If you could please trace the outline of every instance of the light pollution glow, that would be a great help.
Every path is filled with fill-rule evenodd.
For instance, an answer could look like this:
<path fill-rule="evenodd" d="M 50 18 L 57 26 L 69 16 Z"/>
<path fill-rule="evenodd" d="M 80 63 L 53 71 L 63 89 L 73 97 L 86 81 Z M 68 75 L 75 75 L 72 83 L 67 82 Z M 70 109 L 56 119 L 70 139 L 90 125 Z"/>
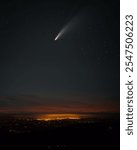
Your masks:
<path fill-rule="evenodd" d="M 39 115 L 37 118 L 37 120 L 47 121 L 58 120 L 66 120 L 64 119 L 76 120 L 81 118 L 80 115 L 76 114 L 45 114 L 47 115 L 42 114 L 44 115 Z"/>

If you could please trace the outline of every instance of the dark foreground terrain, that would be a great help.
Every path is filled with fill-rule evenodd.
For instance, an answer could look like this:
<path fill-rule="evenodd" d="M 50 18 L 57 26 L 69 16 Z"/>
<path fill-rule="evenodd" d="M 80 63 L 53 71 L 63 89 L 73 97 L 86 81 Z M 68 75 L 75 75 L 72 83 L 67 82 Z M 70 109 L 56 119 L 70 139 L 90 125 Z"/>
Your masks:
<path fill-rule="evenodd" d="M 102 117 L 88 118 L 76 120 L 63 120 L 47 121 L 37 120 L 30 118 L 25 117 L 20 119 L 19 117 L 5 116 L 1 115 L 0 118 L 0 149 L 3 150 L 11 150 L 9 149 L 18 150 L 27 150 L 31 149 L 31 150 L 35 149 L 40 150 L 80 150 L 78 149 L 87 150 L 119 150 L 120 144 L 120 133 L 119 114 L 116 115 L 112 114 L 114 115 L 109 115 L 106 117 Z"/>

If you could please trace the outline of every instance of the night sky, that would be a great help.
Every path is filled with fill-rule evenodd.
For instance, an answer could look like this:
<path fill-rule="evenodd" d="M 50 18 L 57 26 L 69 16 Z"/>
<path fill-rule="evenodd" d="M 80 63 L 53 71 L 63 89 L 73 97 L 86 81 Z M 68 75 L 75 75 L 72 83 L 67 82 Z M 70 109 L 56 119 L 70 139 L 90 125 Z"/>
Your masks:
<path fill-rule="evenodd" d="M 0 112 L 91 112 L 114 111 L 119 111 L 119 98 L 120 90 L 119 86 L 120 76 L 120 56 L 119 33 L 120 17 L 119 0 L 92 0 L 88 2 L 72 0 L 65 1 L 61 0 L 31 1 L 28 0 L 24 1 L 12 0 L 10 1 L 1 1 L 0 8 L 0 89 Z M 58 40 L 54 39 L 59 35 Z"/>

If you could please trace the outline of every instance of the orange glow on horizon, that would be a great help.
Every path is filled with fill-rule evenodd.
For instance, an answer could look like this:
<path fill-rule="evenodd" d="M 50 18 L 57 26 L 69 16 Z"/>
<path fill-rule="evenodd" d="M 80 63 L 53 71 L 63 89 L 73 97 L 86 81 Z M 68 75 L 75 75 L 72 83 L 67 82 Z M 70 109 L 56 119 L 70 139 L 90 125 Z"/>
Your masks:
<path fill-rule="evenodd" d="M 58 120 L 63 120 L 67 119 L 72 120 L 76 120 L 81 118 L 80 115 L 76 114 L 46 114 L 44 115 L 39 115 L 37 116 L 37 120 L 47 121 Z"/>
<path fill-rule="evenodd" d="M 119 109 L 119 105 L 115 104 L 105 104 L 107 105 L 103 104 L 105 105 L 89 105 L 83 106 L 85 105 L 80 106 L 82 105 L 76 105 L 78 106 L 75 105 L 71 106 L 73 105 L 68 105 L 68 107 L 64 106 L 40 106 L 42 105 L 34 106 L 17 107 L 1 107 L 0 109 L 0 113 L 6 112 L 7 113 L 13 113 L 11 112 L 16 113 L 20 112 L 33 113 L 55 113 L 60 114 L 58 113 L 62 114 L 64 113 L 68 114 L 83 113 L 100 112 L 119 112 L 120 108 Z"/>
<path fill-rule="evenodd" d="M 0 106 L 0 113 L 45 113 L 64 114 L 62 113 L 71 114 L 84 113 L 101 112 L 120 112 L 120 106 L 118 102 L 110 101 L 110 99 L 104 98 L 94 98 L 93 100 L 98 102 L 91 103 L 91 102 L 86 100 L 86 97 L 84 100 L 84 98 L 79 96 L 78 98 L 76 97 L 70 97 L 73 102 L 64 102 L 63 101 L 59 103 L 42 103 L 44 104 L 38 103 L 30 103 L 27 105 L 21 105 L 13 106 L 15 105 L 4 106 Z M 0 97 L 2 99 L 6 101 L 13 97 Z M 29 97 L 28 97 L 26 97 L 26 102 L 28 98 L 28 102 L 29 101 Z M 21 98 L 19 97 L 17 96 L 17 99 Z M 79 100 L 74 100 L 76 99 L 81 99 Z M 70 99 L 68 97 L 68 99 L 67 101 Z"/>

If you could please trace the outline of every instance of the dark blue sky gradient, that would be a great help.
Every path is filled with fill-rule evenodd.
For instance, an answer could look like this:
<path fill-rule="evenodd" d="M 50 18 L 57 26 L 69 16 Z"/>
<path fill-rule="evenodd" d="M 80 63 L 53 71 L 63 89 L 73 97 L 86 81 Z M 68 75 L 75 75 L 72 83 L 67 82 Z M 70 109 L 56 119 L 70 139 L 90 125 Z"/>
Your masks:
<path fill-rule="evenodd" d="M 120 55 L 119 44 L 119 1 L 103 0 L 85 2 L 79 1 L 55 1 L 48 1 L 7 1 L 1 2 L 0 9 L 1 13 L 0 36 L 1 41 L 0 48 L 1 55 L 0 56 L 0 106 L 1 110 L 19 107 L 34 106 L 34 104 L 46 106 L 50 103 L 50 106 L 55 105 L 59 106 L 61 105 L 65 106 L 73 104 L 83 107 L 94 104 L 117 104 L 119 107 L 119 62 Z M 68 26 L 68 29 L 60 39 L 56 41 L 54 39 L 63 27 Z"/>

